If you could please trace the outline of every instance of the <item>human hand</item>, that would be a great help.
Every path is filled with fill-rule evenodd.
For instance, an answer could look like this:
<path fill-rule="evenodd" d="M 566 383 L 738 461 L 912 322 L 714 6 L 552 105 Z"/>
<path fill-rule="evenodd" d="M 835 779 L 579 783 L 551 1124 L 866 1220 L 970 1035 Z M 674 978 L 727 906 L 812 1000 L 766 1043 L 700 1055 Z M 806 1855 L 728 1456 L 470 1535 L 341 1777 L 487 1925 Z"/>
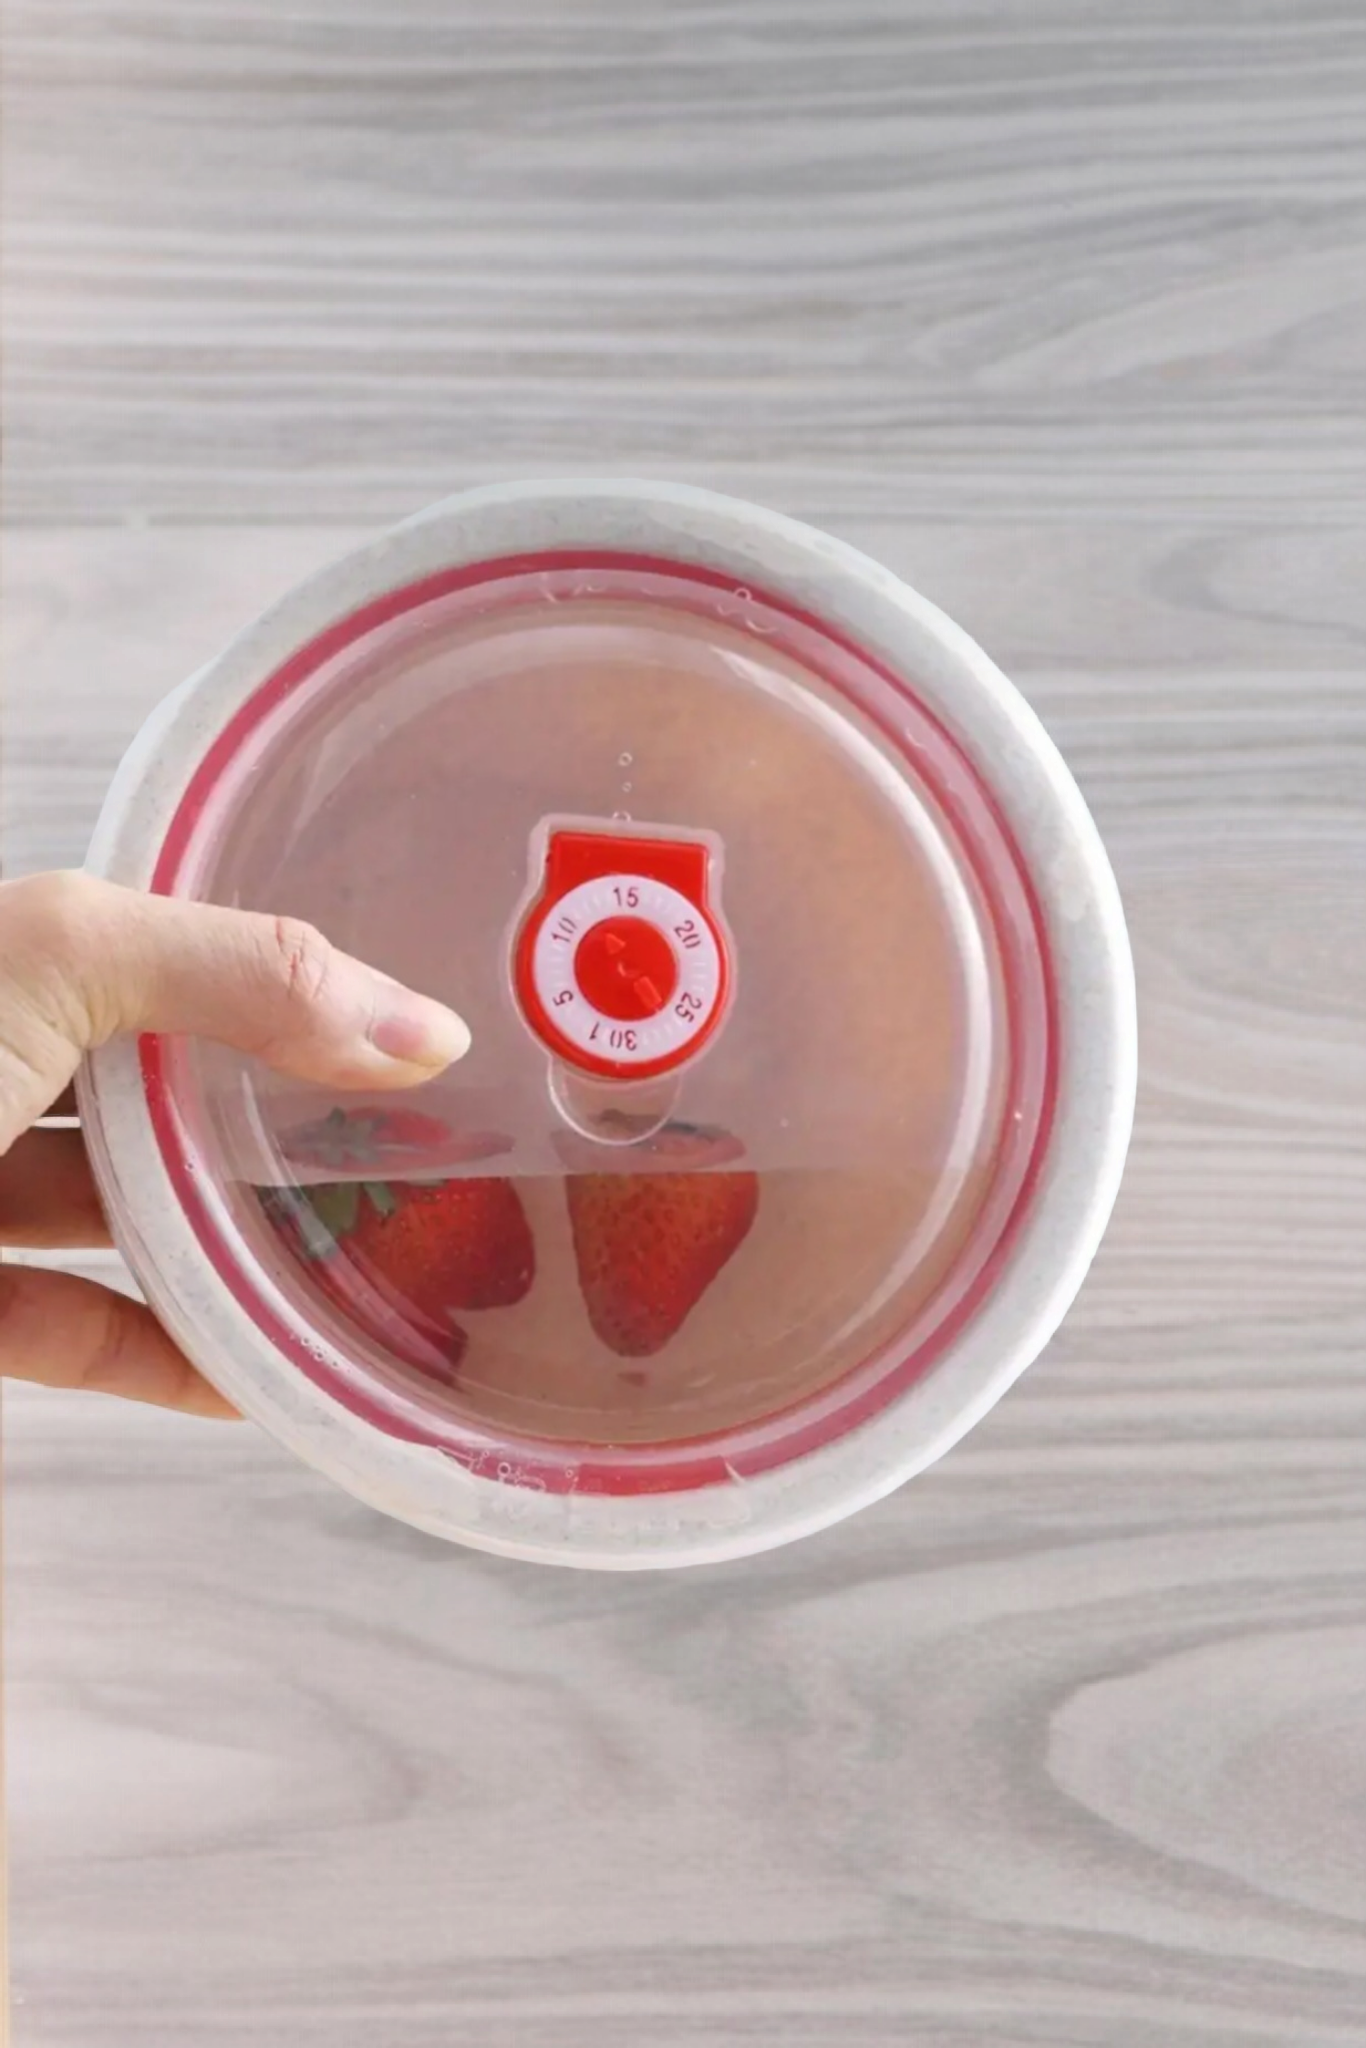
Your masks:
<path fill-rule="evenodd" d="M 49 1114 L 74 1114 L 68 1088 L 84 1054 L 122 1032 L 158 1031 L 209 1037 L 250 1053 L 289 1075 L 341 1089 L 412 1087 L 453 1063 L 468 1049 L 469 1031 L 455 1014 L 336 951 L 319 933 L 296 921 L 146 896 L 76 874 L 51 874 L 0 885 L 0 1244 L 11 1249 L 107 1246 L 109 1237 L 79 1130 L 42 1125 Z M 232 1416 L 231 1407 L 194 1370 L 146 1307 L 106 1288 L 58 1271 L 3 1264 L 0 1268 L 0 1374 L 57 1387 L 99 1390 L 200 1415 Z"/>

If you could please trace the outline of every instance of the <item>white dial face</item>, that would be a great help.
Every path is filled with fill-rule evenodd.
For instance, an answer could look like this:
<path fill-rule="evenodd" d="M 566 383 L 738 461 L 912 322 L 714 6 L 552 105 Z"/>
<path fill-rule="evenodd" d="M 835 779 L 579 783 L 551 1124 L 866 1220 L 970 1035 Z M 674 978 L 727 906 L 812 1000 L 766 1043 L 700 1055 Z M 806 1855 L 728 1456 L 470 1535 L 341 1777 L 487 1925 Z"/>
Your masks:
<path fill-rule="evenodd" d="M 551 909 L 537 934 L 532 959 L 533 981 L 543 1009 L 562 1037 L 589 1057 L 623 1067 L 644 1066 L 685 1053 L 711 1019 L 722 991 L 722 965 L 718 945 L 709 924 L 687 898 L 666 884 L 638 875 L 616 874 L 583 884 L 562 897 Z M 587 934 L 602 922 L 626 916 L 653 925 L 669 944 L 678 974 L 674 989 L 657 1015 L 628 1023 L 605 1015 L 586 996 L 575 974 L 578 949 Z"/>

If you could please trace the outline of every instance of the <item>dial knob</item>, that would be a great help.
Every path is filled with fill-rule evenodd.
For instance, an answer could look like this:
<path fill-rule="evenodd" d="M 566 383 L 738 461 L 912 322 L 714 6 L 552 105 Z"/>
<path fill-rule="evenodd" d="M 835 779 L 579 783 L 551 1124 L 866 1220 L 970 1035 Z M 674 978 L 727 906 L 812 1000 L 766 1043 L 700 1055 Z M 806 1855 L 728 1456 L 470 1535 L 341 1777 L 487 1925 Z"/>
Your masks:
<path fill-rule="evenodd" d="M 574 983 L 585 998 L 599 1013 L 625 1023 L 642 1022 L 663 1012 L 674 995 L 679 983 L 679 966 L 669 936 L 659 926 L 636 915 L 610 916 L 590 928 L 578 945 L 574 961 Z"/>
<path fill-rule="evenodd" d="M 546 834 L 534 899 L 521 924 L 514 947 L 513 978 L 519 1005 L 530 1028 L 552 1053 L 589 1075 L 649 1079 L 677 1069 L 698 1055 L 721 1023 L 732 978 L 727 939 L 714 905 L 718 851 L 707 839 L 623 834 L 604 828 L 560 827 Z"/>

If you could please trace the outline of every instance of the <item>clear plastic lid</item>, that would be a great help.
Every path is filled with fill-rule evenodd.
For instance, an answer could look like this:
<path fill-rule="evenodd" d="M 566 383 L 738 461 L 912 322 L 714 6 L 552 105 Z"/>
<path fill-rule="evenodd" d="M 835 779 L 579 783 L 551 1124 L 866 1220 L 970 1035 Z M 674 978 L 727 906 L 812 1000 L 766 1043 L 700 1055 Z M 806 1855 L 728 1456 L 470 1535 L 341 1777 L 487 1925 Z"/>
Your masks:
<path fill-rule="evenodd" d="M 205 1251 L 282 1358 L 380 1431 L 444 1450 L 476 1471 L 579 1492 L 667 1491 L 773 1467 L 868 1417 L 924 1372 L 985 1291 L 1038 1166 L 1050 1114 L 1054 1054 L 1047 946 L 1027 879 L 989 791 L 914 688 L 792 608 L 704 569 L 609 554 L 523 558 L 452 572 L 393 592 L 307 646 L 250 698 L 201 764 L 161 852 L 157 888 L 311 920 L 339 946 L 460 1010 L 474 1033 L 467 1061 L 413 1096 L 361 1099 L 313 1093 L 217 1046 L 151 1041 L 142 1068 L 162 1156 Z"/>

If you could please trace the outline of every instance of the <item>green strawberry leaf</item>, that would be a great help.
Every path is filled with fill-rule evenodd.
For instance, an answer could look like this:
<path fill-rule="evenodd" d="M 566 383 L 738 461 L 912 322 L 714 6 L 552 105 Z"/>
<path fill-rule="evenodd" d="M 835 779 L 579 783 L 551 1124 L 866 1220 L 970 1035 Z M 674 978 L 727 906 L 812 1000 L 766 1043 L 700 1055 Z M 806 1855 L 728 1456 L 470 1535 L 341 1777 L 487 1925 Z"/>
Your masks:
<path fill-rule="evenodd" d="M 355 1182 L 312 1187 L 302 1205 L 305 1213 L 325 1241 L 319 1251 L 311 1251 L 312 1256 L 325 1256 L 353 1231 L 359 1218 L 360 1189 Z"/>
<path fill-rule="evenodd" d="M 381 1218 L 390 1218 L 397 1212 L 398 1204 L 391 1188 L 383 1181 L 368 1181 L 362 1184 L 363 1191 Z"/>

